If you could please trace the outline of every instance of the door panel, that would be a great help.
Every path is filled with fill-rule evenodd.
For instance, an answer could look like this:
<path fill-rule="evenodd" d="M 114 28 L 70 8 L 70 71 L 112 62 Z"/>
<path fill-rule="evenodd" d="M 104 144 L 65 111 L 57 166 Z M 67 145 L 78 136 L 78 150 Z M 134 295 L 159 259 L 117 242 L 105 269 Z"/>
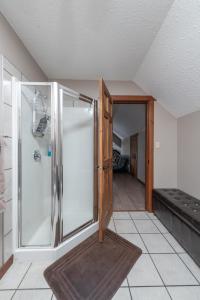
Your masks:
<path fill-rule="evenodd" d="M 93 222 L 94 218 L 94 153 L 94 114 L 95 114 L 93 102 L 89 103 L 84 101 L 78 97 L 76 98 L 61 88 L 62 97 L 61 95 L 61 117 L 60 115 L 62 132 L 62 166 L 63 164 L 62 173 L 63 184 L 62 193 L 63 191 L 62 199 L 62 229 L 63 239 L 75 232 L 77 232 L 88 224 Z"/>
<path fill-rule="evenodd" d="M 99 241 L 103 242 L 105 230 L 109 222 L 110 218 L 112 214 L 112 100 L 108 90 L 102 78 L 99 83 L 100 90 L 99 113 Z"/>

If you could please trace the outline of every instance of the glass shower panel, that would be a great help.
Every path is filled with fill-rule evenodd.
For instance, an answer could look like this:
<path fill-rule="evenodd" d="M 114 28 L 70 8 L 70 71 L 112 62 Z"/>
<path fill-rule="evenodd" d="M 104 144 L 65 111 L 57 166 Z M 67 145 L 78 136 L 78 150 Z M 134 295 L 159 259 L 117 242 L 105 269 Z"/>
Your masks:
<path fill-rule="evenodd" d="M 49 246 L 51 243 L 51 158 L 52 154 L 51 143 L 51 85 L 34 85 L 23 83 L 21 86 L 21 112 L 19 128 L 20 132 L 20 161 L 21 165 L 20 186 L 20 213 L 21 217 L 20 222 L 21 231 L 20 242 L 21 246 Z"/>
<path fill-rule="evenodd" d="M 62 134 L 63 146 L 63 206 L 62 210 L 63 224 L 63 235 L 64 237 L 81 227 L 93 221 L 94 177 L 94 109 L 93 104 L 88 103 L 73 97 L 64 92 L 63 97 L 62 117 L 61 115 L 63 130 Z"/>

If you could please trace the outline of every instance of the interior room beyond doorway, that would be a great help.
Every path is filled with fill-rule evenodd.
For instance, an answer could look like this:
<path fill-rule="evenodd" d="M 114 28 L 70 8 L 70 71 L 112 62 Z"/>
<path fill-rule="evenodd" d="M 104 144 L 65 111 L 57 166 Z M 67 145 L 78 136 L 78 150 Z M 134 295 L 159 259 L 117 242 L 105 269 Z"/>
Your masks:
<path fill-rule="evenodd" d="M 114 104 L 113 107 L 113 211 L 132 211 L 145 210 L 145 204 L 146 164 L 146 104 Z"/>

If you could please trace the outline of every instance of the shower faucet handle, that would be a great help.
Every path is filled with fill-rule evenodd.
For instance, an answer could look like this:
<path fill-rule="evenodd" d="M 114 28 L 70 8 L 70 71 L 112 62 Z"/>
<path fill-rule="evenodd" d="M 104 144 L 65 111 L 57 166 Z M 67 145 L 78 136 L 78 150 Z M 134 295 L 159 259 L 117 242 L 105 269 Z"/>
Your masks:
<path fill-rule="evenodd" d="M 39 150 L 34 150 L 33 155 L 33 157 L 36 162 L 41 161 L 41 154 Z"/>

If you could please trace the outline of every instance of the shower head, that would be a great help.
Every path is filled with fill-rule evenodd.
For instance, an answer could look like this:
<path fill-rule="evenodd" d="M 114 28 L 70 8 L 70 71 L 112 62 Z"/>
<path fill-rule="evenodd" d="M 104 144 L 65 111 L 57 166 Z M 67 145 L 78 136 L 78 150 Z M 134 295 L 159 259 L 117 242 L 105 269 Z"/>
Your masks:
<path fill-rule="evenodd" d="M 48 124 L 48 122 L 50 118 L 48 115 L 46 115 L 40 119 L 39 122 L 39 123 L 36 130 L 36 134 L 40 136 L 44 136 L 44 134 Z"/>
<path fill-rule="evenodd" d="M 47 130 L 48 124 L 49 126 L 48 122 L 50 119 L 50 117 L 47 112 L 48 111 L 47 96 L 42 94 L 39 90 L 36 89 L 35 92 L 32 104 L 32 133 L 34 137 L 43 137 L 45 134 Z"/>

